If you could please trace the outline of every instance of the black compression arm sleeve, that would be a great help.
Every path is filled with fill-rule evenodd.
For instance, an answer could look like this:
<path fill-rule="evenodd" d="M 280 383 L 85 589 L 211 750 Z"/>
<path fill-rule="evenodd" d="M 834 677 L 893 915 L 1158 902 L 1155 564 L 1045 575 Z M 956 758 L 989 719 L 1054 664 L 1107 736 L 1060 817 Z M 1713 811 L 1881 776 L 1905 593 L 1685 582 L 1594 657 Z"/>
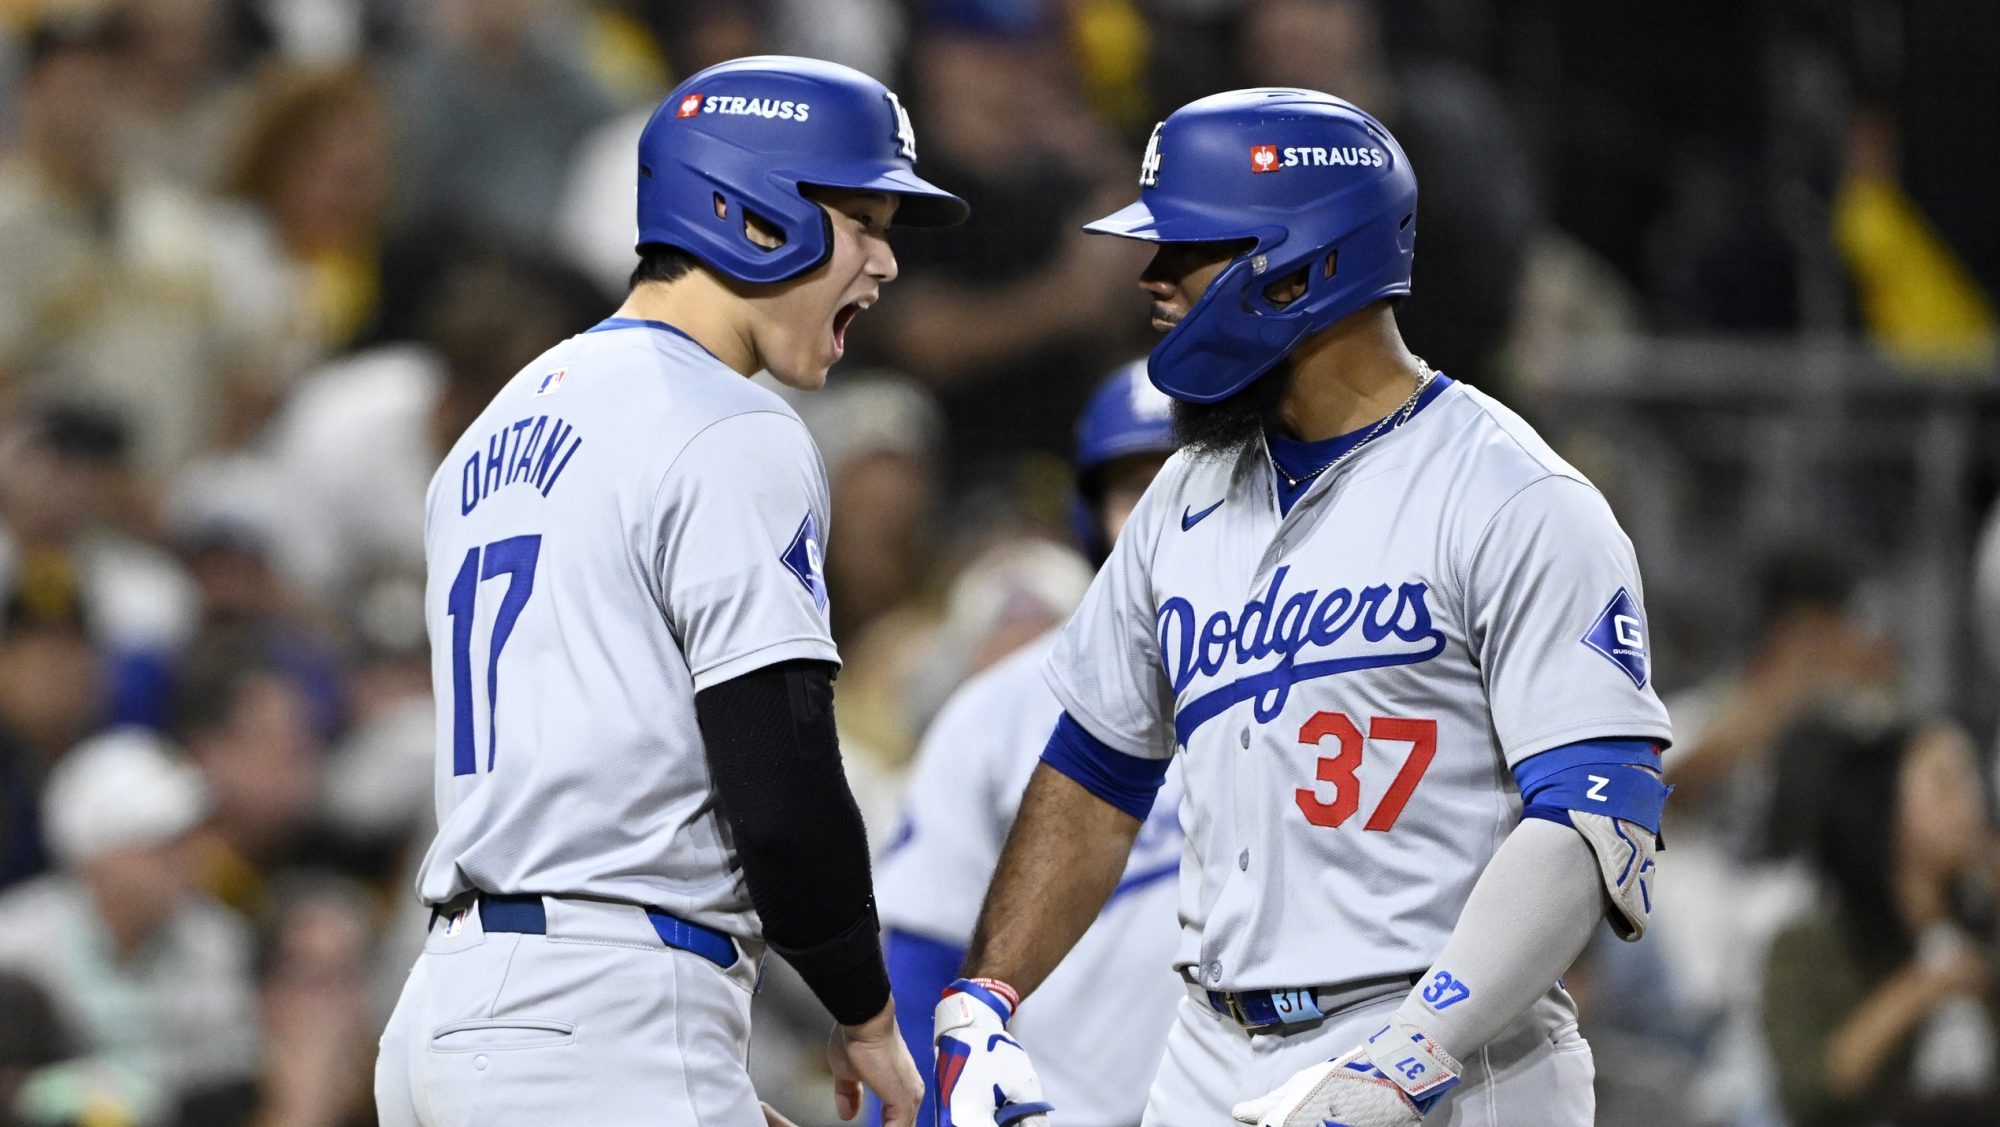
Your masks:
<path fill-rule="evenodd" d="M 791 963 L 839 1023 L 857 1024 L 877 1015 L 889 1001 L 890 991 L 881 949 L 864 826 L 841 765 L 834 723 L 831 664 L 793 660 L 756 670 L 697 693 L 696 711 L 715 788 L 769 946 Z"/>

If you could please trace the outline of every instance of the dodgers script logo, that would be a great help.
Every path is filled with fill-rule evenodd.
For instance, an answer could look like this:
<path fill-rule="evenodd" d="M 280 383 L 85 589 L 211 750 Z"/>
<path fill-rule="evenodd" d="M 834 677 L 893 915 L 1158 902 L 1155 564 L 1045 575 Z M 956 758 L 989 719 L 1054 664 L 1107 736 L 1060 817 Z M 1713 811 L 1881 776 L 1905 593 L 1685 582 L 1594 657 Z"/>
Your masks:
<path fill-rule="evenodd" d="M 1163 662 L 1177 697 L 1186 690 L 1197 676 L 1219 678 L 1226 667 L 1249 666 L 1277 654 L 1279 660 L 1268 668 L 1242 675 L 1193 699 L 1178 711 L 1175 721 L 1177 743 L 1185 745 L 1197 727 L 1243 700 L 1254 700 L 1256 720 L 1267 723 L 1282 712 L 1294 684 L 1358 670 L 1420 663 L 1438 656 L 1445 649 L 1445 635 L 1434 626 L 1427 602 L 1428 584 L 1417 582 L 1329 590 L 1307 589 L 1286 596 L 1284 586 L 1290 567 L 1278 567 L 1265 594 L 1247 603 L 1237 616 L 1224 609 L 1202 620 L 1189 600 L 1176 596 L 1163 601 L 1158 614 L 1158 638 Z M 1339 654 L 1330 653 L 1357 628 L 1362 648 L 1351 643 Z"/>

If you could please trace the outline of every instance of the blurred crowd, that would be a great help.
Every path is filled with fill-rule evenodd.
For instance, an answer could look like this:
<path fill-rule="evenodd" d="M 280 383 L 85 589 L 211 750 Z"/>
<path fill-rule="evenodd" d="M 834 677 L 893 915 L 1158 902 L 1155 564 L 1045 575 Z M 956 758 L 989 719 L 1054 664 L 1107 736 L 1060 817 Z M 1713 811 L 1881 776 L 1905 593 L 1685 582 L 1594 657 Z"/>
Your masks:
<path fill-rule="evenodd" d="M 916 119 L 922 174 L 972 201 L 970 225 L 897 236 L 902 275 L 858 328 L 826 391 L 796 401 L 828 465 L 834 521 L 827 547 L 843 749 L 875 841 L 888 840 L 915 742 L 954 686 L 1068 615 L 1091 574 L 1073 541 L 1068 431 L 1096 379 L 1148 348 L 1138 249 L 1076 228 L 1130 198 L 1146 132 L 1178 103 L 1237 85 L 1298 84 L 1348 96 L 1390 124 L 1423 185 L 1417 290 L 1398 316 L 1419 353 L 1533 415 L 1579 342 L 1670 334 L 1830 335 L 1874 350 L 1914 380 L 1994 381 L 2000 233 L 2000 17 L 1983 5 L 1886 0 L 1768 0 L 1719 6 L 1604 5 L 1583 0 L 0 0 L 0 1125 L 366 1125 L 374 1042 L 424 932 L 410 872 L 430 837 L 434 724 L 423 613 L 422 498 L 439 455 L 518 367 L 615 308 L 633 262 L 634 143 L 647 114 L 674 82 L 715 61 L 769 50 L 836 59 L 888 80 Z M 1756 545 L 1757 581 L 1717 602 L 1753 609 L 1712 667 L 1659 670 L 1676 726 L 1662 909 L 1646 943 L 1595 948 L 1571 976 L 1597 1055 L 1602 1123 L 1622 1127 L 2000 1123 L 2000 859 L 1990 768 L 2000 671 L 2000 516 L 1959 594 L 1991 656 L 1955 714 L 1914 706 L 1904 646 L 1870 601 L 1895 564 L 1801 532 Z M 807 1125 L 831 1120 L 817 1005 L 776 966 L 760 999 L 754 1070 L 764 1096 Z"/>

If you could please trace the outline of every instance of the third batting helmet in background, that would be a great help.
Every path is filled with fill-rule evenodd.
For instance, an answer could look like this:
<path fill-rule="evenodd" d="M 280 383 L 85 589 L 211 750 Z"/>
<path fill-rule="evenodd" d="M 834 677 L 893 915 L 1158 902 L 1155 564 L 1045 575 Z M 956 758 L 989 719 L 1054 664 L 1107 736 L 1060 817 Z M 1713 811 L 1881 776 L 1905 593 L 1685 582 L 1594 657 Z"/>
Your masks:
<path fill-rule="evenodd" d="M 1103 496 L 1103 470 L 1120 458 L 1142 454 L 1170 455 L 1176 448 L 1171 415 L 1171 401 L 1149 382 L 1145 360 L 1135 360 L 1119 367 L 1098 385 L 1078 418 L 1075 431 L 1074 469 L 1080 504 L 1071 516 L 1076 534 L 1093 561 L 1102 561 L 1111 546 L 1102 542 L 1096 509 Z"/>
<path fill-rule="evenodd" d="M 1085 226 L 1088 231 L 1157 243 L 1243 241 L 1246 246 L 1151 353 L 1148 370 L 1155 385 L 1174 398 L 1207 404 L 1231 396 L 1270 369 L 1305 337 L 1382 298 L 1409 293 L 1415 234 L 1416 180 L 1403 151 L 1383 125 L 1357 107 L 1332 95 L 1293 89 L 1262 88 L 1217 94 L 1189 103 L 1156 127 L 1142 164 L 1140 201 Z M 1265 295 L 1266 287 L 1301 270 L 1305 271 L 1305 294 L 1281 306 Z"/>
<path fill-rule="evenodd" d="M 915 139 L 907 114 L 892 91 L 858 70 L 821 60 L 783 56 L 758 56 L 729 61 L 700 71 L 676 87 L 650 119 L 639 141 L 638 246 L 670 245 L 724 274 L 747 282 L 774 283 L 816 268 L 831 251 L 828 221 L 820 207 L 800 194 L 801 186 L 873 190 L 903 197 L 893 222 L 906 226 L 948 226 L 962 221 L 970 210 L 964 201 L 915 175 Z M 781 246 L 767 249 L 749 240 L 744 229 L 747 211 L 784 234 Z"/>

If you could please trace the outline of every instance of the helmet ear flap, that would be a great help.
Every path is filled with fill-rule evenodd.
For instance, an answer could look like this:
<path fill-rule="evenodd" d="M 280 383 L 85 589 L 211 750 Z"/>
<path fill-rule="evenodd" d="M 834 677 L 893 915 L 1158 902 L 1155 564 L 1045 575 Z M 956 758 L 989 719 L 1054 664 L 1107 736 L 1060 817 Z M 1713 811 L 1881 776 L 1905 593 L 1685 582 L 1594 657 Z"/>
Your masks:
<path fill-rule="evenodd" d="M 696 249 L 698 257 L 727 264 L 726 273 L 752 283 L 767 284 L 782 281 L 818 267 L 831 255 L 832 227 L 823 207 L 785 186 L 753 195 L 710 175 L 710 201 L 698 225 L 707 229 Z"/>

